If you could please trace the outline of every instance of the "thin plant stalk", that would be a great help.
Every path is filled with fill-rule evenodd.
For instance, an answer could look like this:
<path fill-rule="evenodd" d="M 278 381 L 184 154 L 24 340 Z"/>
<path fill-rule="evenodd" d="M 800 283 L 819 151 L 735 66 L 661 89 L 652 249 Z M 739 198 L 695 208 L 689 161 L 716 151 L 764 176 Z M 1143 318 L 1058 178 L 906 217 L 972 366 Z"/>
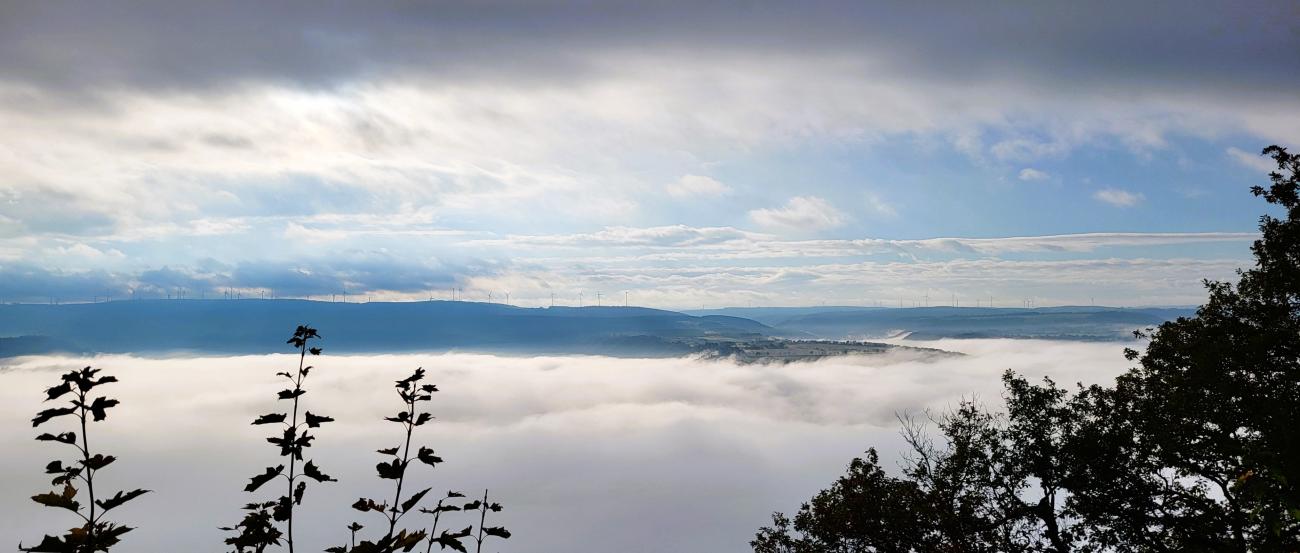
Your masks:
<path fill-rule="evenodd" d="M 482 505 L 480 509 L 480 523 L 476 540 L 477 544 L 476 553 L 481 553 L 482 544 L 484 539 L 483 535 L 485 519 L 488 506 L 488 490 L 485 489 Z"/>
<path fill-rule="evenodd" d="M 296 433 L 298 426 L 298 419 L 300 394 L 303 378 L 303 371 L 307 349 L 306 340 L 299 346 L 300 354 L 300 363 L 296 373 L 291 424 Z M 291 501 L 288 508 L 287 533 L 287 544 L 290 553 L 294 553 L 294 526 L 293 505 Z M 287 496 L 292 498 L 297 477 L 296 470 L 296 456 L 291 455 L 287 480 Z"/>
<path fill-rule="evenodd" d="M 409 466 L 410 456 L 410 442 L 417 417 L 416 408 L 416 394 L 412 394 L 406 397 L 406 405 L 410 416 L 405 423 L 405 440 L 402 452 L 402 467 Z M 396 483 L 396 490 L 389 518 L 389 528 L 387 537 L 391 538 L 396 530 L 396 525 L 405 512 L 400 510 L 402 489 L 407 471 L 403 470 Z"/>

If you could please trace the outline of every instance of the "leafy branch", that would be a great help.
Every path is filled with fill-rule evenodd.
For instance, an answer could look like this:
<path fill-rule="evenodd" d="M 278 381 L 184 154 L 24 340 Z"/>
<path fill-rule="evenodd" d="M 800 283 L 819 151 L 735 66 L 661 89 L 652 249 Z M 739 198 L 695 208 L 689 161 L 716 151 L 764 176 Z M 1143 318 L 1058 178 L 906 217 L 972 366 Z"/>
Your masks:
<path fill-rule="evenodd" d="M 431 535 L 436 530 L 436 522 L 441 512 L 453 509 L 443 507 L 447 498 L 464 496 L 450 491 L 447 497 L 439 502 L 437 510 L 420 509 L 421 512 L 435 514 L 435 529 L 410 531 L 398 526 L 403 517 L 415 510 L 431 489 L 430 487 L 403 497 L 408 471 L 413 460 L 434 467 L 443 460 L 435 454 L 434 450 L 421 446 L 412 454 L 412 436 L 416 428 L 433 420 L 432 413 L 420 411 L 420 404 L 432 401 L 432 394 L 439 390 L 434 384 L 420 384 L 426 372 L 418 367 L 411 376 L 395 382 L 399 398 L 402 400 L 403 410 L 385 420 L 402 426 L 404 442 L 396 447 L 382 449 L 377 452 L 390 459 L 375 465 L 379 478 L 394 481 L 392 502 L 361 498 L 352 507 L 362 512 L 374 512 L 384 517 L 388 531 L 379 540 L 355 542 L 355 529 L 361 526 L 355 523 L 349 529 L 354 531 L 353 545 L 327 549 L 329 553 L 392 553 L 397 551 L 410 552 L 428 538 L 430 550 L 435 542 L 458 551 L 466 551 L 460 540 L 469 536 L 470 528 L 455 533 L 445 532 L 435 537 Z"/>
<path fill-rule="evenodd" d="M 280 448 L 280 455 L 288 458 L 288 468 L 283 464 L 266 468 L 263 473 L 253 476 L 244 489 L 248 492 L 255 492 L 264 485 L 280 477 L 286 481 L 286 493 L 273 502 L 248 504 L 244 509 L 247 513 L 240 524 L 222 530 L 238 532 L 238 535 L 227 539 L 225 543 L 234 546 L 236 553 L 254 552 L 260 553 L 273 544 L 279 546 L 282 536 L 286 540 L 290 553 L 294 552 L 294 507 L 301 505 L 307 486 L 306 478 L 321 483 L 336 480 L 323 472 L 310 460 L 299 466 L 304 459 L 303 450 L 309 447 L 315 438 L 309 431 L 335 419 L 307 411 L 300 416 L 301 398 L 307 392 L 303 385 L 313 367 L 305 364 L 306 355 L 318 356 L 321 352 L 320 348 L 310 346 L 310 341 L 321 338 L 315 328 L 299 325 L 287 343 L 299 350 L 300 360 L 296 373 L 280 372 L 276 374 L 289 380 L 292 386 L 277 393 L 278 400 L 292 401 L 291 413 L 272 413 L 260 416 L 253 421 L 253 425 L 281 424 L 283 428 L 281 435 L 268 437 L 266 441 Z M 282 533 L 275 527 L 274 522 L 286 522 L 286 531 Z"/>
<path fill-rule="evenodd" d="M 61 383 L 46 390 L 47 402 L 71 395 L 68 406 L 44 409 L 31 420 L 34 428 L 60 417 L 73 415 L 78 419 L 80 430 L 80 443 L 76 431 L 40 434 L 36 439 L 72 446 L 79 454 L 79 459 L 67 465 L 60 460 L 51 461 L 46 467 L 46 474 L 54 475 L 50 485 L 63 489 L 32 496 L 34 501 L 48 507 L 65 509 L 75 514 L 83 521 L 83 525 L 71 529 L 61 537 L 46 535 L 38 545 L 29 548 L 19 544 L 20 551 L 36 553 L 93 553 L 97 551 L 107 551 L 133 528 L 104 521 L 105 515 L 114 509 L 145 494 L 148 490 L 119 491 L 110 497 L 98 500 L 94 487 L 96 474 L 117 460 L 114 456 L 92 452 L 88 437 L 88 422 L 100 422 L 106 419 L 108 410 L 119 405 L 119 401 L 102 396 L 91 399 L 90 391 L 101 385 L 118 382 L 115 377 L 107 375 L 96 377 L 100 370 L 87 367 L 61 375 Z M 88 501 L 84 509 L 76 498 L 79 491 L 73 484 L 78 480 L 84 485 Z"/>
<path fill-rule="evenodd" d="M 434 509 L 420 508 L 421 513 L 430 514 L 434 517 L 431 528 L 428 532 L 428 545 L 425 553 L 431 553 L 434 544 L 438 544 L 441 550 L 449 547 L 462 553 L 466 552 L 461 540 L 470 536 L 472 527 L 468 527 L 456 532 L 449 532 L 445 530 L 441 534 L 437 534 L 442 512 L 453 512 L 463 510 L 460 506 L 448 504 L 447 500 L 466 497 L 461 493 L 453 491 L 448 491 L 446 497 L 440 499 Z"/>
<path fill-rule="evenodd" d="M 489 537 L 498 537 L 503 539 L 507 539 L 512 535 L 505 527 L 486 527 L 486 520 L 487 512 L 501 512 L 502 506 L 498 503 L 489 503 L 488 496 L 488 490 L 485 488 L 483 499 L 474 501 L 463 506 L 462 509 L 466 511 L 478 510 L 480 514 L 480 520 L 478 532 L 474 538 L 476 542 L 476 553 L 481 553 L 483 542 Z"/>

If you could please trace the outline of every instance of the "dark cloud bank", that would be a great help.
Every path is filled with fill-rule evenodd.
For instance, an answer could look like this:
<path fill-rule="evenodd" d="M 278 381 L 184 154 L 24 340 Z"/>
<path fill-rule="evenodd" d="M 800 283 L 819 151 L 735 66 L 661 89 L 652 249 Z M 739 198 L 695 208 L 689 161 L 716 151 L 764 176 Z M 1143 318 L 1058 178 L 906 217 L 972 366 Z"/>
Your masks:
<path fill-rule="evenodd" d="M 64 91 L 88 92 L 98 88 L 209 89 L 261 80 L 319 87 L 412 73 L 436 78 L 569 80 L 598 70 L 593 61 L 605 53 L 718 53 L 757 57 L 803 55 L 864 59 L 882 67 L 951 82 L 1014 77 L 1052 86 L 1124 87 L 1141 82 L 1143 88 L 1205 87 L 1245 94 L 1292 89 L 1300 82 L 1300 66 L 1294 55 L 1300 10 L 1293 2 L 875 3 L 818 1 L 797 3 L 735 2 L 490 2 L 377 3 L 259 2 L 190 3 L 170 2 L 10 2 L 0 9 L 0 73 L 12 80 Z"/>

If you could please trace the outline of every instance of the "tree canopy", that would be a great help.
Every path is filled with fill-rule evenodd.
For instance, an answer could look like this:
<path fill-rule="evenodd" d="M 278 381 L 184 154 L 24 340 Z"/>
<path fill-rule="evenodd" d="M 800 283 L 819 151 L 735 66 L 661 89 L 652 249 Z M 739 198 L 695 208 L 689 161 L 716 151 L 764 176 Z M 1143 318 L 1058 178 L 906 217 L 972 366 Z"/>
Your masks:
<path fill-rule="evenodd" d="M 990 412 L 971 402 L 933 420 L 941 436 L 932 440 L 922 425 L 909 420 L 903 431 L 912 451 L 897 477 L 884 472 L 874 449 L 851 463 L 847 474 L 799 508 L 793 519 L 776 512 L 772 525 L 760 529 L 751 544 L 757 553 L 866 552 L 989 552 L 1204 551 L 1247 552 L 1300 550 L 1300 158 L 1277 145 L 1262 151 L 1277 163 L 1268 185 L 1251 188 L 1279 213 L 1260 217 L 1261 237 L 1251 246 L 1256 265 L 1240 272 L 1236 283 L 1206 281 L 1208 300 L 1194 315 L 1173 320 L 1137 337 L 1149 339 L 1144 352 L 1128 349 L 1124 354 L 1138 364 L 1108 386 L 1063 388 L 1048 379 L 1036 384 L 1010 371 L 1003 375 L 1005 408 Z"/>

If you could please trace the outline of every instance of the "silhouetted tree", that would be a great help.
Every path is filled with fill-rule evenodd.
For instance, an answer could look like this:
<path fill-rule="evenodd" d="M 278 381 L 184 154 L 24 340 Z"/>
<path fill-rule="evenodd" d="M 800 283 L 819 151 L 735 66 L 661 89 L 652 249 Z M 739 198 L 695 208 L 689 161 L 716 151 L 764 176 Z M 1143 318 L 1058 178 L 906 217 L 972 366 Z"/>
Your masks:
<path fill-rule="evenodd" d="M 1070 408 L 1078 423 L 1066 444 L 1068 459 L 1064 484 L 1069 494 L 1066 500 L 1070 516 L 1075 519 L 1075 537 L 1087 546 L 1079 549 L 1093 551 L 1230 551 L 1205 538 L 1206 530 L 1215 526 L 1210 510 L 1213 501 L 1203 489 L 1166 468 L 1144 434 L 1147 424 L 1138 408 L 1133 386 L 1108 387 L 1093 385 L 1081 390 L 1070 399 Z"/>
<path fill-rule="evenodd" d="M 922 543 L 924 550 L 993 551 L 991 545 L 1010 543 L 1020 520 L 1012 510 L 1010 495 L 1024 486 L 1021 482 L 1009 482 L 1001 464 L 1006 454 L 1000 439 L 1001 420 L 978 408 L 973 401 L 963 401 L 955 411 L 932 419 L 944 438 L 937 446 L 915 420 L 905 420 L 903 435 L 911 449 L 903 468 L 904 474 L 919 486 L 926 498 L 925 510 L 917 513 L 918 518 L 929 521 L 930 529 Z"/>
<path fill-rule="evenodd" d="M 1177 477 L 1176 490 L 1195 528 L 1180 527 L 1193 547 L 1232 551 L 1291 551 L 1300 545 L 1300 346 L 1300 158 L 1275 145 L 1263 150 L 1278 164 L 1268 187 L 1253 187 L 1252 192 L 1283 211 L 1281 218 L 1265 214 L 1260 221 L 1261 238 L 1252 245 L 1256 267 L 1239 273 L 1239 283 L 1206 282 L 1210 297 L 1194 316 L 1161 324 L 1152 334 L 1145 353 L 1127 352 L 1140 365 L 1119 379 L 1114 394 L 1134 416 L 1133 438 L 1145 446 L 1153 469 Z"/>
<path fill-rule="evenodd" d="M 755 553 L 818 553 L 830 551 L 851 552 L 903 552 L 916 550 L 932 529 L 932 520 L 918 515 L 928 511 L 924 493 L 915 482 L 888 476 L 880 467 L 876 449 L 868 449 L 865 458 L 855 458 L 849 465 L 847 474 L 802 506 L 793 520 L 781 513 L 774 513 L 772 526 L 761 528 L 751 543 Z"/>
<path fill-rule="evenodd" d="M 83 525 L 71 529 L 61 537 L 46 535 L 38 545 L 29 548 L 19 545 L 20 551 L 46 553 L 91 553 L 108 550 L 133 528 L 102 520 L 108 512 L 144 494 L 147 490 L 138 489 L 127 492 L 120 491 L 111 496 L 104 494 L 97 498 L 95 487 L 95 475 L 116 460 L 115 456 L 92 452 L 88 435 L 88 422 L 100 422 L 106 419 L 108 410 L 117 406 L 120 401 L 102 396 L 91 398 L 91 391 L 101 385 L 118 382 L 114 376 L 96 376 L 100 370 L 87 367 L 64 374 L 61 383 L 46 390 L 47 402 L 71 395 L 67 406 L 42 410 L 32 421 L 34 428 L 57 418 L 73 414 L 80 426 L 80 442 L 77 432 L 70 431 L 57 434 L 43 433 L 35 439 L 69 445 L 77 449 L 80 458 L 67 466 L 60 460 L 51 461 L 46 467 L 46 474 L 54 475 L 50 484 L 63 489 L 33 496 L 34 501 L 46 506 L 68 510 L 82 519 Z M 79 490 L 72 484 L 79 480 L 84 484 L 87 502 L 85 508 L 76 500 Z"/>
<path fill-rule="evenodd" d="M 914 424 L 904 431 L 914 453 L 898 479 L 879 471 L 873 451 L 868 462 L 856 460 L 845 477 L 804 506 L 793 522 L 778 513 L 752 543 L 758 552 L 856 551 L 1205 551 L 1244 552 L 1300 550 L 1300 348 L 1300 157 L 1273 145 L 1263 151 L 1277 163 L 1269 186 L 1251 189 L 1283 213 L 1260 217 L 1261 238 L 1252 245 L 1256 266 L 1240 272 L 1237 284 L 1207 281 L 1208 301 L 1193 315 L 1165 323 L 1149 333 L 1146 351 L 1125 350 L 1127 357 L 1140 363 L 1109 386 L 1092 385 L 1070 393 L 1049 380 L 1037 386 L 1009 372 L 1004 375 L 1006 419 L 985 415 L 968 402 L 939 420 L 944 444 L 938 447 Z M 897 525 L 920 537 L 911 541 L 884 540 L 881 525 Z M 899 489 L 914 490 L 911 501 L 899 501 Z"/>
<path fill-rule="evenodd" d="M 253 477 L 244 490 L 252 493 L 275 478 L 284 478 L 286 482 L 286 493 L 273 502 L 248 504 L 244 510 L 248 511 L 242 522 L 234 527 L 221 528 L 227 531 L 236 531 L 238 535 L 227 539 L 226 543 L 235 547 L 235 553 L 260 552 L 272 545 L 279 545 L 282 537 L 286 539 L 290 552 L 294 552 L 294 506 L 301 505 L 307 486 L 306 478 L 321 482 L 336 481 L 325 474 L 309 459 L 299 469 L 298 463 L 304 460 L 303 450 L 310 446 L 315 437 L 307 431 L 333 421 L 331 417 L 300 411 L 300 398 L 307 392 L 302 385 L 313 367 L 305 365 L 306 355 L 318 356 L 321 352 L 320 348 L 310 346 L 309 341 L 320 338 L 316 329 L 306 326 L 299 326 L 287 343 L 299 350 L 300 360 L 296 373 L 282 372 L 276 373 L 291 382 L 293 387 L 278 392 L 278 399 L 292 402 L 291 413 L 273 413 L 260 416 L 252 424 L 281 424 L 285 427 L 280 435 L 267 438 L 268 442 L 280 448 L 280 456 L 288 457 L 288 470 L 283 464 L 266 468 L 264 472 Z M 287 530 L 282 534 L 271 522 L 286 522 Z M 271 520 L 266 519 L 268 508 Z"/>
<path fill-rule="evenodd" d="M 1015 515 L 1021 526 L 1011 541 L 1023 550 L 1065 553 L 1073 550 L 1079 538 L 1067 490 L 1070 472 L 1075 461 L 1071 447 L 1078 432 L 1080 421 L 1072 403 L 1073 396 L 1046 377 L 1042 385 L 1035 385 L 1007 370 L 1003 376 L 1007 423 L 1000 433 L 1002 457 L 999 463 L 1002 480 L 1015 488 L 1006 490 L 1006 511 Z"/>

